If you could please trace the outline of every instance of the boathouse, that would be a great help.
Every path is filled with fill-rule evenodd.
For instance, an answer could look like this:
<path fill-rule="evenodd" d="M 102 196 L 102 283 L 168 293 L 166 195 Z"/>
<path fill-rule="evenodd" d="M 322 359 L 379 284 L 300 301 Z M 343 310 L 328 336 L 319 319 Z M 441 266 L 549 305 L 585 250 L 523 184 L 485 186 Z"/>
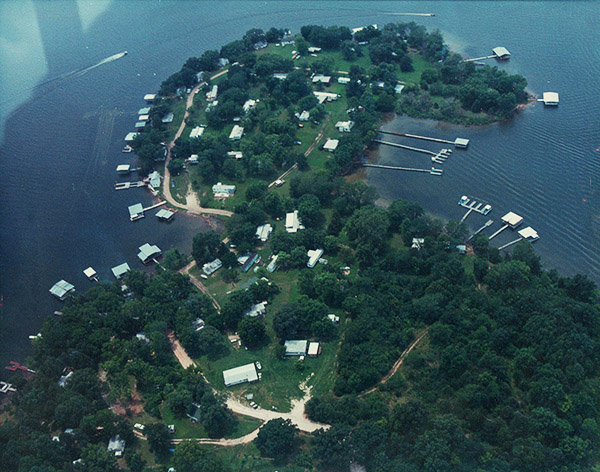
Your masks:
<path fill-rule="evenodd" d="M 173 217 L 175 213 L 172 211 L 164 209 L 160 209 L 156 214 L 156 216 L 159 220 L 166 221 L 170 221 Z"/>
<path fill-rule="evenodd" d="M 60 300 L 63 301 L 71 292 L 75 291 L 75 287 L 69 283 L 64 280 L 60 280 L 60 281 L 53 285 L 49 290 L 52 295 L 56 297 Z"/>
<path fill-rule="evenodd" d="M 511 212 L 508 212 L 507 214 L 502 217 L 502 222 L 506 225 L 513 229 L 517 227 L 522 223 L 523 219 L 523 218 L 515 213 Z"/>
<path fill-rule="evenodd" d="M 131 270 L 128 264 L 124 263 L 119 265 L 112 268 L 111 270 L 116 279 L 119 280 L 129 271 Z"/>
<path fill-rule="evenodd" d="M 136 132 L 131 132 L 127 134 L 124 140 L 128 143 L 133 142 L 136 137 L 137 137 L 138 133 Z"/>
<path fill-rule="evenodd" d="M 461 138 L 456 138 L 454 142 L 455 147 L 459 148 L 463 148 L 465 149 L 468 147 L 469 143 L 469 139 Z"/>
<path fill-rule="evenodd" d="M 542 102 L 543 100 L 544 105 L 551 106 L 557 106 L 559 103 L 559 94 L 555 92 L 544 92 Z"/>
<path fill-rule="evenodd" d="M 157 95 L 155 94 L 147 94 L 144 96 L 144 100 L 148 103 L 153 103 L 156 98 Z"/>
<path fill-rule="evenodd" d="M 523 239 L 526 240 L 533 242 L 539 239 L 539 235 L 532 227 L 528 227 L 518 231 L 519 236 Z"/>
<path fill-rule="evenodd" d="M 144 209 L 142 203 L 137 203 L 139 204 L 132 205 L 128 207 L 128 209 L 130 216 L 130 220 L 133 221 L 140 219 L 144 217 Z"/>
<path fill-rule="evenodd" d="M 496 58 L 501 60 L 505 60 L 509 59 L 511 55 L 509 51 L 504 47 L 496 47 L 492 49 L 492 51 Z"/>
<path fill-rule="evenodd" d="M 125 175 L 129 174 L 131 170 L 131 166 L 128 164 L 121 164 L 123 165 L 118 165 L 116 169 L 117 173 L 121 175 Z"/>
<path fill-rule="evenodd" d="M 145 264 L 154 258 L 160 256 L 162 252 L 159 247 L 155 245 L 151 245 L 148 243 L 146 243 L 139 248 L 138 258 Z"/>

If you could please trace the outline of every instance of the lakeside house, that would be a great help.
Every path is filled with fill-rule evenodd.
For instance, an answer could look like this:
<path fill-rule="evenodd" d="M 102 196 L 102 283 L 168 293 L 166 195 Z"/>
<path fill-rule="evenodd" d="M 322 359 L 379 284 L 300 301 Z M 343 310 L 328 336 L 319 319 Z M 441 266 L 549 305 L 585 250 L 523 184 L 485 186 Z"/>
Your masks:
<path fill-rule="evenodd" d="M 335 139 L 332 139 L 328 138 L 324 144 L 323 149 L 328 152 L 334 152 L 337 148 L 339 144 L 339 140 Z"/>
<path fill-rule="evenodd" d="M 248 383 L 258 381 L 259 377 L 256 371 L 256 367 L 254 363 L 251 363 L 246 365 L 241 366 L 223 371 L 223 377 L 225 385 L 228 387 L 248 382 Z"/>
<path fill-rule="evenodd" d="M 209 102 L 213 102 L 217 100 L 218 94 L 218 85 L 213 85 L 213 86 L 210 91 L 206 94 L 206 100 Z"/>
<path fill-rule="evenodd" d="M 127 264 L 129 263 L 123 263 L 119 265 L 112 268 L 111 269 L 112 272 L 116 279 L 118 280 L 122 279 L 127 272 L 131 270 L 129 265 Z"/>
<path fill-rule="evenodd" d="M 233 128 L 229 136 L 229 140 L 231 141 L 240 140 L 243 135 L 244 131 L 244 128 L 236 124 Z"/>
<path fill-rule="evenodd" d="M 71 284 L 64 280 L 60 280 L 60 281 L 54 284 L 49 290 L 52 295 L 56 297 L 60 300 L 63 301 L 70 293 L 75 291 L 75 287 Z"/>
<path fill-rule="evenodd" d="M 332 81 L 332 77 L 321 74 L 315 74 L 312 79 L 312 83 L 314 84 L 321 83 L 325 85 L 329 85 Z"/>
<path fill-rule="evenodd" d="M 155 189 L 159 189 L 161 185 L 161 175 L 158 171 L 154 171 L 148 175 L 149 182 L 151 187 Z"/>
<path fill-rule="evenodd" d="M 222 267 L 222 261 L 218 258 L 208 263 L 205 263 L 202 268 L 203 272 L 208 276 L 212 275 L 215 272 Z"/>
<path fill-rule="evenodd" d="M 158 246 L 154 245 L 150 245 L 149 243 L 146 243 L 138 248 L 140 252 L 137 255 L 140 260 L 145 264 L 151 260 L 161 255 L 163 253 Z"/>
<path fill-rule="evenodd" d="M 196 138 L 200 138 L 203 134 L 205 130 L 205 128 L 201 126 L 196 126 L 196 127 L 192 129 L 189 136 L 191 139 Z"/>
<path fill-rule="evenodd" d="M 308 342 L 307 340 L 289 340 L 284 342 L 285 350 L 285 356 L 305 356 L 306 354 Z"/>
<path fill-rule="evenodd" d="M 288 233 L 295 233 L 299 230 L 304 228 L 298 216 L 298 209 L 293 212 L 287 213 L 286 215 L 285 228 Z"/>

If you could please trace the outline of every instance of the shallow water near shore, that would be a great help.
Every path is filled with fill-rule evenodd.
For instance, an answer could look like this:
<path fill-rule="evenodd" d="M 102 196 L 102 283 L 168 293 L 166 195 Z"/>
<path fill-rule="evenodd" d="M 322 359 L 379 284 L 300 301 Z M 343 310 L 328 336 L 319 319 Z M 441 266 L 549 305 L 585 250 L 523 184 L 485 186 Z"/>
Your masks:
<path fill-rule="evenodd" d="M 32 351 L 27 336 L 38 332 L 45 317 L 62 306 L 47 293 L 52 284 L 63 278 L 75 284 L 80 292 L 91 286 L 81 271 L 91 264 L 104 280 L 111 280 L 110 268 L 125 261 L 137 269 L 137 247 L 148 241 L 166 250 L 173 246 L 189 252 L 194 233 L 208 228 L 205 221 L 178 214 L 171 225 L 160 224 L 152 214 L 133 224 L 128 219 L 127 206 L 141 201 L 146 207 L 153 200 L 144 189 L 113 191 L 116 164 L 133 163 L 133 155 L 120 153 L 124 137 L 133 127 L 144 94 L 155 92 L 163 79 L 180 68 L 187 58 L 239 38 L 249 28 L 289 27 L 296 33 L 304 23 L 357 26 L 414 20 L 432 29 L 439 28 L 452 48 L 472 57 L 488 54 L 492 46 L 506 46 L 513 58 L 499 67 L 527 76 L 531 92 L 558 91 L 562 101 L 558 108 L 551 109 L 535 103 L 509 122 L 478 128 L 467 128 L 399 117 L 385 125 L 388 129 L 453 139 L 459 136 L 472 139 L 468 151 L 456 150 L 444 166 L 444 177 L 369 169 L 368 182 L 377 186 L 382 199 L 404 198 L 418 201 L 430 212 L 446 218 L 460 218 L 463 213 L 456 203 L 463 193 L 487 200 L 495 207 L 489 217 L 496 220 L 510 209 L 522 215 L 542 238 L 535 244 L 547 266 L 569 273 L 582 272 L 600 281 L 599 239 L 600 201 L 598 194 L 600 148 L 599 111 L 596 91 L 600 89 L 600 5 L 589 2 L 406 2 L 295 2 L 291 1 L 245 2 L 82 2 L 67 0 L 52 2 L 3 2 L 0 6 L 0 28 L 6 40 L 0 47 L 0 131 L 0 293 L 4 298 L 0 328 L 0 363 L 22 359 Z M 381 146 L 379 163 L 425 167 L 431 165 L 424 156 Z M 70 75 L 126 49 L 128 56 L 99 66 L 81 75 Z M 393 137 L 394 141 L 434 150 L 445 146 Z M 390 15 L 399 12 L 435 12 L 431 18 Z M 486 218 L 473 214 L 466 220 L 473 228 L 482 225 Z M 493 243 L 497 246 L 515 236 L 507 230 Z"/>

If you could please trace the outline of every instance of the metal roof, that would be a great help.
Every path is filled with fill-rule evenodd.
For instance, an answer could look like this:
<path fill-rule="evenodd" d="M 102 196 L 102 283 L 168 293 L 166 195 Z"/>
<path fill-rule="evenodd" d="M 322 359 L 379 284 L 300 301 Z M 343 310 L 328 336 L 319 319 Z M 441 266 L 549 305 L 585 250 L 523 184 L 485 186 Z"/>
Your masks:
<path fill-rule="evenodd" d="M 511 212 L 508 213 L 502 217 L 502 221 L 510 226 L 514 227 L 518 225 L 522 222 L 523 218 L 515 213 Z"/>
<path fill-rule="evenodd" d="M 255 365 L 256 364 L 252 363 L 223 371 L 224 382 L 226 386 L 231 386 L 246 382 L 252 382 L 258 380 L 258 374 L 257 374 Z"/>
<path fill-rule="evenodd" d="M 60 280 L 60 281 L 53 285 L 50 289 L 50 293 L 56 296 L 62 300 L 70 291 L 74 290 L 74 286 L 64 280 Z"/>
<path fill-rule="evenodd" d="M 518 234 L 524 239 L 532 240 L 536 240 L 540 238 L 537 232 L 531 227 L 528 227 L 518 231 Z"/>
<path fill-rule="evenodd" d="M 314 356 L 318 355 L 319 347 L 319 343 L 317 342 L 312 342 L 309 344 L 308 351 L 308 355 L 310 356 Z"/>
<path fill-rule="evenodd" d="M 543 101 L 546 103 L 559 103 L 559 94 L 555 92 L 544 92 L 543 95 Z"/>
<path fill-rule="evenodd" d="M 139 247 L 138 257 L 141 261 L 145 263 L 149 259 L 157 256 L 161 254 L 162 252 L 158 246 L 154 245 L 150 245 L 149 243 L 145 243 L 145 244 Z"/>
<path fill-rule="evenodd" d="M 159 219 L 163 219 L 167 220 L 171 218 L 175 213 L 169 210 L 164 209 L 160 209 L 156 214 L 156 215 Z"/>
<path fill-rule="evenodd" d="M 91 267 L 89 267 L 83 271 L 84 275 L 85 275 L 89 278 L 93 277 L 97 275 L 96 271 Z"/>
<path fill-rule="evenodd" d="M 308 341 L 306 340 L 290 340 L 285 342 L 286 355 L 305 355 L 306 353 Z"/>
<path fill-rule="evenodd" d="M 495 55 L 500 57 L 505 56 L 510 56 L 510 52 L 504 47 L 496 47 L 492 49 L 492 50 Z"/>
<path fill-rule="evenodd" d="M 134 216 L 138 214 L 143 214 L 144 208 L 143 210 L 143 205 L 140 203 L 129 206 L 128 208 L 130 215 L 130 216 Z"/>
<path fill-rule="evenodd" d="M 196 138 L 201 137 L 205 130 L 205 128 L 200 126 L 196 126 L 198 127 L 193 128 L 190 133 L 190 138 Z"/>
<path fill-rule="evenodd" d="M 112 268 L 111 270 L 114 276 L 118 279 L 122 278 L 126 273 L 127 272 L 131 270 L 128 264 L 124 263 L 119 265 Z"/>
<path fill-rule="evenodd" d="M 138 110 L 138 115 L 146 115 L 150 113 L 151 107 L 143 107 Z"/>

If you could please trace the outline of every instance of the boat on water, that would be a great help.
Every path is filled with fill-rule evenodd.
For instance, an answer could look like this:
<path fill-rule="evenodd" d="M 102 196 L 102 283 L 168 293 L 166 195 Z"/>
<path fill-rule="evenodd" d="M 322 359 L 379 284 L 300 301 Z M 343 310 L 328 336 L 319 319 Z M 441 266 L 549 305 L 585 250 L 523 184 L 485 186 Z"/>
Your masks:
<path fill-rule="evenodd" d="M 468 203 L 469 199 L 466 195 L 463 195 L 460 199 L 458 203 L 460 205 L 466 205 Z"/>
<path fill-rule="evenodd" d="M 491 210 L 492 209 L 491 205 L 487 204 L 488 205 L 485 205 L 481 212 L 483 215 L 487 215 Z"/>

